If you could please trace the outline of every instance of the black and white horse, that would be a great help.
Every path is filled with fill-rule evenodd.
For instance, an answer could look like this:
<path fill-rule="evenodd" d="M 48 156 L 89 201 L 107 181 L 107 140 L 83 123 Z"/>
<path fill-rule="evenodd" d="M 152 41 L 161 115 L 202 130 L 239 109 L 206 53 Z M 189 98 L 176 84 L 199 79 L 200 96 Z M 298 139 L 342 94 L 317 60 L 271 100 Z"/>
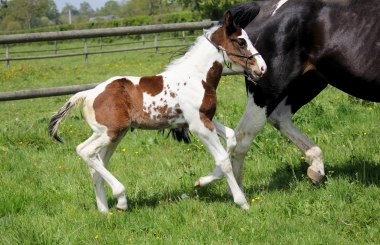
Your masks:
<path fill-rule="evenodd" d="M 216 110 L 216 91 L 223 69 L 223 63 L 231 62 L 241 67 L 247 72 L 247 76 L 257 80 L 266 72 L 266 66 L 261 56 L 253 46 L 244 30 L 234 24 L 231 13 L 226 13 L 223 24 L 213 27 L 198 38 L 192 48 L 181 58 L 171 63 L 164 72 L 154 76 L 137 77 L 133 76 L 119 76 L 110 78 L 93 89 L 80 92 L 72 96 L 52 118 L 49 125 L 49 133 L 56 140 L 63 142 L 58 135 L 58 127 L 69 111 L 83 102 L 83 112 L 87 122 L 94 132 L 87 140 L 77 146 L 76 151 L 88 165 L 93 179 L 98 210 L 102 212 L 109 212 L 104 183 L 110 184 L 113 194 L 117 199 L 117 208 L 124 211 L 127 207 L 127 201 L 124 187 L 107 169 L 108 163 L 117 146 L 129 130 L 134 128 L 147 129 L 161 129 L 183 127 L 188 128 L 199 137 L 214 158 L 216 166 L 210 177 L 205 176 L 198 179 L 196 185 L 201 186 L 205 185 L 216 179 L 226 177 L 236 204 L 240 205 L 244 209 L 248 210 L 249 206 L 244 195 L 236 181 L 233 174 L 229 154 L 235 145 L 234 131 L 212 119 Z M 219 140 L 218 135 L 227 138 L 225 150 Z"/>
<path fill-rule="evenodd" d="M 270 0 L 268 1 L 243 3 L 232 6 L 230 10 L 235 17 L 235 23 L 244 28 L 253 44 L 261 54 L 267 65 L 268 69 L 266 74 L 256 85 L 246 79 L 248 102 L 246 109 L 235 131 L 237 141 L 237 145 L 231 156 L 234 174 L 238 183 L 242 189 L 242 172 L 244 159 L 255 137 L 264 126 L 267 121 L 294 143 L 304 153 L 306 161 L 310 164 L 307 173 L 313 183 L 318 184 L 323 179 L 325 172 L 321 149 L 292 124 L 292 117 L 301 107 L 309 102 L 316 96 L 329 84 L 349 94 L 365 100 L 380 102 L 380 2 L 375 0 Z"/>
<path fill-rule="evenodd" d="M 380 102 L 380 2 L 375 0 L 334 0 L 330 1 L 320 0 L 272 0 L 268 1 L 243 3 L 233 6 L 230 11 L 241 18 L 234 21 L 245 29 L 251 40 L 266 62 L 268 69 L 267 74 L 256 85 L 246 80 L 248 94 L 248 104 L 243 116 L 235 130 L 237 141 L 237 146 L 231 156 L 235 176 L 240 186 L 242 182 L 242 171 L 244 158 L 254 138 L 263 127 L 267 121 L 293 142 L 304 153 L 306 161 L 310 164 L 307 173 L 313 183 L 318 184 L 323 178 L 325 173 L 321 149 L 292 124 L 292 117 L 301 107 L 309 102 L 329 84 L 349 94 L 365 100 Z"/>

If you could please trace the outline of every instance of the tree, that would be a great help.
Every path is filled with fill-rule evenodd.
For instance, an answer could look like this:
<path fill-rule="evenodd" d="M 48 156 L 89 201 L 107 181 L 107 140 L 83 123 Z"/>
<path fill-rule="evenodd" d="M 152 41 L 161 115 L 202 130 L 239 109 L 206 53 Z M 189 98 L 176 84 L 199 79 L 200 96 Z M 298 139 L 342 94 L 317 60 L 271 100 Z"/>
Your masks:
<path fill-rule="evenodd" d="M 35 26 L 32 24 L 34 23 L 41 17 L 47 14 L 44 10 L 45 9 L 46 9 L 49 4 L 49 0 L 13 0 L 8 3 L 9 13 L 11 15 L 18 21 L 22 24 L 24 28 L 26 28 L 30 29 Z"/>
<path fill-rule="evenodd" d="M 42 8 L 42 12 L 44 12 L 46 17 L 52 22 L 55 24 L 58 24 L 59 22 L 60 15 L 56 5 L 54 1 L 55 0 L 47 0 L 47 4 Z"/>
<path fill-rule="evenodd" d="M 245 2 L 245 0 L 223 0 L 219 1 L 213 0 L 174 0 L 177 1 L 184 8 L 189 8 L 194 11 L 198 11 L 202 16 L 204 18 L 209 18 L 213 20 L 217 20 L 222 17 L 223 13 L 232 5 L 236 3 L 243 2 Z"/>
<path fill-rule="evenodd" d="M 65 8 L 64 6 L 61 12 L 62 15 L 66 14 L 64 15 L 68 14 L 69 10 L 70 10 L 72 15 L 78 15 L 79 13 L 79 12 L 76 7 L 68 3 L 65 3 Z"/>
<path fill-rule="evenodd" d="M 172 0 L 123 0 L 120 4 L 120 6 L 117 12 L 118 17 L 130 17 L 137 16 L 150 15 L 161 14 L 180 10 L 179 4 Z"/>
<path fill-rule="evenodd" d="M 82 14 L 92 15 L 94 12 L 94 11 L 88 2 L 84 2 L 80 3 L 79 13 Z"/>
<path fill-rule="evenodd" d="M 119 7 L 119 6 L 118 2 L 114 1 L 115 0 L 110 0 L 105 3 L 104 7 L 101 8 L 99 12 L 100 15 L 107 15 L 114 14 L 118 11 Z"/>

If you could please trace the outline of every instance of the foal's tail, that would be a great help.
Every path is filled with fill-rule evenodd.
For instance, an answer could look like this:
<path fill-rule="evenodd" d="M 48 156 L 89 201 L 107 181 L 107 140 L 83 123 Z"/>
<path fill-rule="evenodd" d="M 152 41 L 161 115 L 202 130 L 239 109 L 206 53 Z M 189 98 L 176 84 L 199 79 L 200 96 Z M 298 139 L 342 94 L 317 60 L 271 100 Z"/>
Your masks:
<path fill-rule="evenodd" d="M 61 143 L 65 143 L 64 142 L 58 135 L 57 131 L 60 123 L 67 115 L 71 109 L 76 107 L 85 99 L 87 95 L 87 91 L 85 91 L 77 93 L 70 98 L 69 101 L 64 104 L 54 115 L 51 119 L 48 128 L 49 131 L 49 135 L 56 140 Z"/>

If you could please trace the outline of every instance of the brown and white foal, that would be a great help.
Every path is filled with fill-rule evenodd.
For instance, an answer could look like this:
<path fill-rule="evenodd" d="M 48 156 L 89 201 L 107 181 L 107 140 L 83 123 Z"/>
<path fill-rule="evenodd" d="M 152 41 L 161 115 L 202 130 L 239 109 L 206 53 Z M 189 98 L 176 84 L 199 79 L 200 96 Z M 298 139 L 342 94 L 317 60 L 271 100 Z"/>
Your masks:
<path fill-rule="evenodd" d="M 124 187 L 107 169 L 108 162 L 115 149 L 130 128 L 149 129 L 159 129 L 185 127 L 198 136 L 213 156 L 217 167 L 212 173 L 197 180 L 196 185 L 202 186 L 226 176 L 235 203 L 246 209 L 250 208 L 234 177 L 228 152 L 236 146 L 234 131 L 213 120 L 216 109 L 216 89 L 222 73 L 224 62 L 232 62 L 240 66 L 254 79 L 260 78 L 266 72 L 266 65 L 264 61 L 254 48 L 244 30 L 234 25 L 232 15 L 227 13 L 224 25 L 214 27 L 198 38 L 192 48 L 181 58 L 170 64 L 163 73 L 153 76 L 142 77 L 124 76 L 113 77 L 102 83 L 93 89 L 77 93 L 52 117 L 49 126 L 49 132 L 52 137 L 61 142 L 57 132 L 60 123 L 72 108 L 84 101 L 83 112 L 86 119 L 93 132 L 92 136 L 76 147 L 77 152 L 88 165 L 94 182 L 97 205 L 100 212 L 108 212 L 108 207 L 104 185 L 104 180 L 108 183 L 112 190 L 114 196 L 118 199 L 117 208 L 121 210 L 127 209 L 127 201 Z M 222 147 L 217 134 L 227 138 L 227 151 Z"/>

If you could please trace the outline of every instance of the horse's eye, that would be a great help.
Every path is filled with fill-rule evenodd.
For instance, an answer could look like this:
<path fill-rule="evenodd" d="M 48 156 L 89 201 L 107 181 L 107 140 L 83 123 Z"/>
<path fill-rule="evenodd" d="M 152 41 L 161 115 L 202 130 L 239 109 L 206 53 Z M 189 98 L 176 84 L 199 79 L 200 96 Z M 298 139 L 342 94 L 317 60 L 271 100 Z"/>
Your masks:
<path fill-rule="evenodd" d="M 247 45 L 246 40 L 241 38 L 239 38 L 237 39 L 237 43 L 238 43 L 240 47 L 246 47 Z"/>

